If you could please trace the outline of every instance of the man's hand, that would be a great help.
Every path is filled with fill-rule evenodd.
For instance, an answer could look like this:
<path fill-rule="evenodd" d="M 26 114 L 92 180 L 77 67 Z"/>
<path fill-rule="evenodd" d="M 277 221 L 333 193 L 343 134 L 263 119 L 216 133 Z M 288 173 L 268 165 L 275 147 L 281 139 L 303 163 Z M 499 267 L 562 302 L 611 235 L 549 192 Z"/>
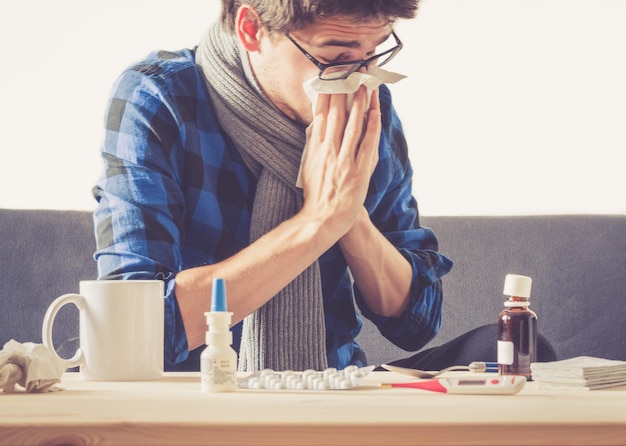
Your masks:
<path fill-rule="evenodd" d="M 378 91 L 372 92 L 369 109 L 367 105 L 367 90 L 363 85 L 356 93 L 350 110 L 346 110 L 346 94 L 320 94 L 318 100 L 310 133 L 308 151 L 303 162 L 302 178 L 305 202 L 302 212 L 325 221 L 336 239 L 344 235 L 352 226 L 362 210 L 371 177 L 378 161 L 378 149 L 381 131 L 380 110 Z"/>
<path fill-rule="evenodd" d="M 411 268 L 408 262 L 371 222 L 364 204 L 371 177 L 378 162 L 378 149 L 381 131 L 380 106 L 377 90 L 372 94 L 370 106 L 366 109 L 366 89 L 362 86 L 355 95 L 353 104 L 348 114 L 345 107 L 345 95 L 319 95 L 302 173 L 305 201 L 303 211 L 323 219 L 326 234 L 338 241 L 357 285 L 366 303 L 373 312 L 382 316 L 399 316 L 408 303 L 411 280 Z"/>

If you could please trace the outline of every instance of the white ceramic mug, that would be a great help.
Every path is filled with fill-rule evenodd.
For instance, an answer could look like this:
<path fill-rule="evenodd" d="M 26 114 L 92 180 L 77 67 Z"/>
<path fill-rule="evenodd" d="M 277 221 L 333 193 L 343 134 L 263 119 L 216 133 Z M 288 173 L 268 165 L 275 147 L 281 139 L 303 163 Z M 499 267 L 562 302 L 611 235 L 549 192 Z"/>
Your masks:
<path fill-rule="evenodd" d="M 72 358 L 66 360 L 68 368 L 80 366 L 81 377 L 86 380 L 97 381 L 136 381 L 160 379 L 163 375 L 164 305 L 164 286 L 162 281 L 154 280 L 94 280 L 80 282 L 79 294 L 66 294 L 55 299 L 49 307 L 45 315 L 42 328 L 42 342 L 56 354 L 52 340 L 52 328 L 56 314 L 65 304 L 74 304 L 79 310 L 79 324 L 80 346 Z"/>

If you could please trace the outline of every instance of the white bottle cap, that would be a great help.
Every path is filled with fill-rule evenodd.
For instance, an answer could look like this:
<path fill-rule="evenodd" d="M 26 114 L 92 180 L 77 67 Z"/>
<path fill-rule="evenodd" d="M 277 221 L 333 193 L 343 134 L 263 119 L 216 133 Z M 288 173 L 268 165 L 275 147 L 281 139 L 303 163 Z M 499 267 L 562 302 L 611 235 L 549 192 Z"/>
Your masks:
<path fill-rule="evenodd" d="M 532 279 L 527 276 L 512 274 L 507 274 L 505 278 L 504 288 L 503 295 L 527 298 L 531 297 L 530 296 L 531 289 L 532 283 Z"/>

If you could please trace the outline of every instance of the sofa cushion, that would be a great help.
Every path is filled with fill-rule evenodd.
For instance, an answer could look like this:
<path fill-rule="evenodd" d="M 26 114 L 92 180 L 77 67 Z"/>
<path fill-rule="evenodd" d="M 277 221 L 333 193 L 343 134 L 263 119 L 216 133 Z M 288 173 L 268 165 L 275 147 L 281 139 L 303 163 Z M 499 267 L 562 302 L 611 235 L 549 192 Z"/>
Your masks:
<path fill-rule="evenodd" d="M 439 345 L 478 326 L 496 322 L 506 297 L 501 293 L 507 272 L 532 276 L 531 308 L 537 313 L 539 330 L 551 343 L 560 359 L 583 355 L 626 360 L 626 215 L 565 215 L 561 216 L 452 217 L 424 217 L 421 223 L 434 229 L 440 241 L 440 250 L 456 262 L 453 269 L 444 279 L 444 307 L 441 331 L 428 347 Z M 64 293 L 77 292 L 80 280 L 96 278 L 95 243 L 91 213 L 81 211 L 23 210 L 0 210 L 0 266 L 2 273 L 0 284 L 0 346 L 12 338 L 20 342 L 41 342 L 41 326 L 46 309 L 53 299 Z M 369 362 L 376 365 L 411 355 L 385 340 L 366 320 L 364 328 L 358 339 L 366 351 Z M 77 348 L 78 326 L 75 307 L 67 306 L 59 313 L 52 335 L 63 357 L 69 357 Z"/>
<path fill-rule="evenodd" d="M 0 347 L 11 338 L 19 342 L 32 342 L 41 343 L 41 327 L 47 307 L 55 298 L 65 293 L 78 292 L 80 280 L 97 278 L 96 264 L 93 258 L 95 242 L 91 213 L 81 211 L 17 210 L 0 209 L 0 233 L 2 237 L 0 253 L 0 266 L 2 273 L 0 284 Z M 77 309 L 72 306 L 66 306 L 58 313 L 53 332 L 53 339 L 62 356 L 68 357 L 76 350 L 78 335 Z"/>

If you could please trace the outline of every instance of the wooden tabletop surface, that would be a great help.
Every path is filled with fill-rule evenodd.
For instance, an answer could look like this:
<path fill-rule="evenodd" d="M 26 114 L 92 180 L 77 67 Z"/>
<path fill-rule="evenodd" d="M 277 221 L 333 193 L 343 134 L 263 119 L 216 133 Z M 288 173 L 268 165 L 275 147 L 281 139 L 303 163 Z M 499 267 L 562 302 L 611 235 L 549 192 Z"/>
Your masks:
<path fill-rule="evenodd" d="M 373 372 L 355 389 L 330 391 L 292 391 L 240 390 L 230 393 L 201 393 L 198 373 L 166 373 L 164 379 L 147 382 L 90 382 L 82 380 L 77 372 L 64 374 L 61 391 L 43 394 L 0 394 L 0 445 L 81 445 L 85 444 L 218 445 L 402 445 L 417 444 L 440 445 L 607 445 L 626 444 L 626 387 L 589 391 L 540 391 L 532 381 L 517 395 L 451 395 L 411 389 L 381 388 L 379 383 L 406 381 L 412 379 L 390 372 Z"/>

